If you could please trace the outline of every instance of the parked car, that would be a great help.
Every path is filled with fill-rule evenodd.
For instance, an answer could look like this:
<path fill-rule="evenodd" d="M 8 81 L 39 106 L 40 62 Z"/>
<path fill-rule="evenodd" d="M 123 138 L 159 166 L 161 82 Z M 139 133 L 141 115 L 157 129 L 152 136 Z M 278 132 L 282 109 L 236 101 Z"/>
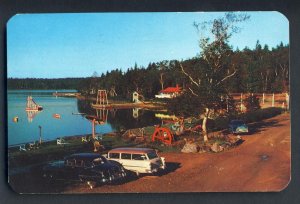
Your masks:
<path fill-rule="evenodd" d="M 151 173 L 149 174 L 155 173 L 166 168 L 165 160 L 164 157 L 159 157 L 157 153 L 154 149 L 146 148 L 117 148 L 109 151 L 107 155 L 108 160 L 112 160 L 118 162 L 123 165 L 124 168 L 130 171 L 135 172 L 138 177 L 140 173 Z"/>
<path fill-rule="evenodd" d="M 229 131 L 234 134 L 247 133 L 249 133 L 249 131 L 248 127 L 243 120 L 232 120 L 231 122 L 230 120 L 229 127 Z"/>
<path fill-rule="evenodd" d="M 53 180 L 60 180 L 79 181 L 86 182 L 92 190 L 97 184 L 104 183 L 112 183 L 120 180 L 126 176 L 126 172 L 122 165 L 117 162 L 113 161 L 109 161 L 101 155 L 96 153 L 78 153 L 66 157 L 64 160 L 51 162 L 43 167 L 43 177 Z"/>

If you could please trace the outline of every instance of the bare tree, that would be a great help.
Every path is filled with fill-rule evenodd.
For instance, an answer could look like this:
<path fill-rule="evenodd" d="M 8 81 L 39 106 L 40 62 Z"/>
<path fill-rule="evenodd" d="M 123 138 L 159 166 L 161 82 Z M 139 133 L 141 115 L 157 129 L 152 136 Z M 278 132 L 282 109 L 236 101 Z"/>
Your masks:
<path fill-rule="evenodd" d="M 199 45 L 201 50 L 199 58 L 204 62 L 198 68 L 198 70 L 192 70 L 180 64 L 182 73 L 189 79 L 190 83 L 188 89 L 190 94 L 194 96 L 195 100 L 198 100 L 203 110 L 204 116 L 202 126 L 204 142 L 208 142 L 207 121 L 209 117 L 214 111 L 219 109 L 222 97 L 228 95 L 226 85 L 226 81 L 236 75 L 237 67 L 231 59 L 233 52 L 231 47 L 229 46 L 228 41 L 232 34 L 239 32 L 240 28 L 236 26 L 236 24 L 247 20 L 250 18 L 247 14 L 242 14 L 226 13 L 224 17 L 221 17 L 208 22 L 196 23 L 195 21 L 194 25 L 200 35 Z M 212 42 L 207 35 L 202 33 L 208 29 L 213 38 Z"/>

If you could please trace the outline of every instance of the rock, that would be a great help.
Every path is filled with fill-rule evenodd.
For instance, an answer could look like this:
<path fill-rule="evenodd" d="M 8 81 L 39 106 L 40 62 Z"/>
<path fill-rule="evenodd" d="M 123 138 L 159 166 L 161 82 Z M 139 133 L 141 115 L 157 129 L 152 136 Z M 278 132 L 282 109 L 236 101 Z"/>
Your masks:
<path fill-rule="evenodd" d="M 182 149 L 181 152 L 186 153 L 194 153 L 198 152 L 199 148 L 199 146 L 197 144 L 189 142 L 187 142 Z"/>
<path fill-rule="evenodd" d="M 240 144 L 244 141 L 241 137 L 242 136 L 237 135 L 239 136 L 228 136 L 226 139 L 227 142 L 225 142 L 230 144 L 230 146 L 236 146 Z"/>
<path fill-rule="evenodd" d="M 215 142 L 211 147 L 210 149 L 212 150 L 210 151 L 217 152 L 215 153 L 223 151 L 224 149 L 225 148 L 219 145 L 219 144 Z"/>

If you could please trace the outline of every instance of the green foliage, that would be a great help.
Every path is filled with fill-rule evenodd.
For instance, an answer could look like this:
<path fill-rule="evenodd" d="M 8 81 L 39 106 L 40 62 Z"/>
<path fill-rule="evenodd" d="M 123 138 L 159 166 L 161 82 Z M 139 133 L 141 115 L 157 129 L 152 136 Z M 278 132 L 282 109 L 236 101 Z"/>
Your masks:
<path fill-rule="evenodd" d="M 196 98 L 188 94 L 184 94 L 180 96 L 172 99 L 167 103 L 167 107 L 168 111 L 172 114 L 186 116 L 199 116 L 201 109 L 201 105 L 203 105 L 196 100 L 194 99 Z"/>
<path fill-rule="evenodd" d="M 250 95 L 245 99 L 244 104 L 247 109 L 248 113 L 249 112 L 255 111 L 261 108 L 260 105 L 259 98 L 257 96 L 253 95 Z"/>
<path fill-rule="evenodd" d="M 51 79 L 31 78 L 26 78 L 22 79 L 16 78 L 8 78 L 7 81 L 7 88 L 10 89 L 22 89 L 26 90 L 27 89 L 31 90 L 36 89 L 45 90 L 49 90 L 54 89 L 52 90 L 61 89 L 76 89 L 76 90 L 83 86 L 91 79 L 87 78 L 69 78 Z"/>
<path fill-rule="evenodd" d="M 272 108 L 260 109 L 254 111 L 241 114 L 237 115 L 230 115 L 226 116 L 218 117 L 213 121 L 213 124 L 211 121 L 210 130 L 217 131 L 227 129 L 229 124 L 230 120 L 239 118 L 243 119 L 246 123 L 258 122 L 266 119 L 274 117 L 283 113 L 283 109 L 281 108 L 270 107 Z"/>
<path fill-rule="evenodd" d="M 222 130 L 228 128 L 228 125 L 230 121 L 229 117 L 219 117 L 215 119 L 214 122 L 216 123 L 214 123 L 215 125 L 213 129 L 214 130 Z"/>
<path fill-rule="evenodd" d="M 272 108 L 261 109 L 251 112 L 246 113 L 240 116 L 240 117 L 244 119 L 246 123 L 256 122 L 259 121 L 273 117 L 278 115 L 282 113 L 283 113 L 284 110 L 282 108 L 270 107 Z"/>

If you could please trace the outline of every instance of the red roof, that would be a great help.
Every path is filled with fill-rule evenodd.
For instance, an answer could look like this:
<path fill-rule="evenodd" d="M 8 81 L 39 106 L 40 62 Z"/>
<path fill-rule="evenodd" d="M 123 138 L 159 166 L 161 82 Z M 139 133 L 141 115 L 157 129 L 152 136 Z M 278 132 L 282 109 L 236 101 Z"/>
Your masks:
<path fill-rule="evenodd" d="M 159 92 L 164 93 L 172 93 L 181 92 L 181 87 L 177 86 L 175 87 L 169 87 Z"/>

